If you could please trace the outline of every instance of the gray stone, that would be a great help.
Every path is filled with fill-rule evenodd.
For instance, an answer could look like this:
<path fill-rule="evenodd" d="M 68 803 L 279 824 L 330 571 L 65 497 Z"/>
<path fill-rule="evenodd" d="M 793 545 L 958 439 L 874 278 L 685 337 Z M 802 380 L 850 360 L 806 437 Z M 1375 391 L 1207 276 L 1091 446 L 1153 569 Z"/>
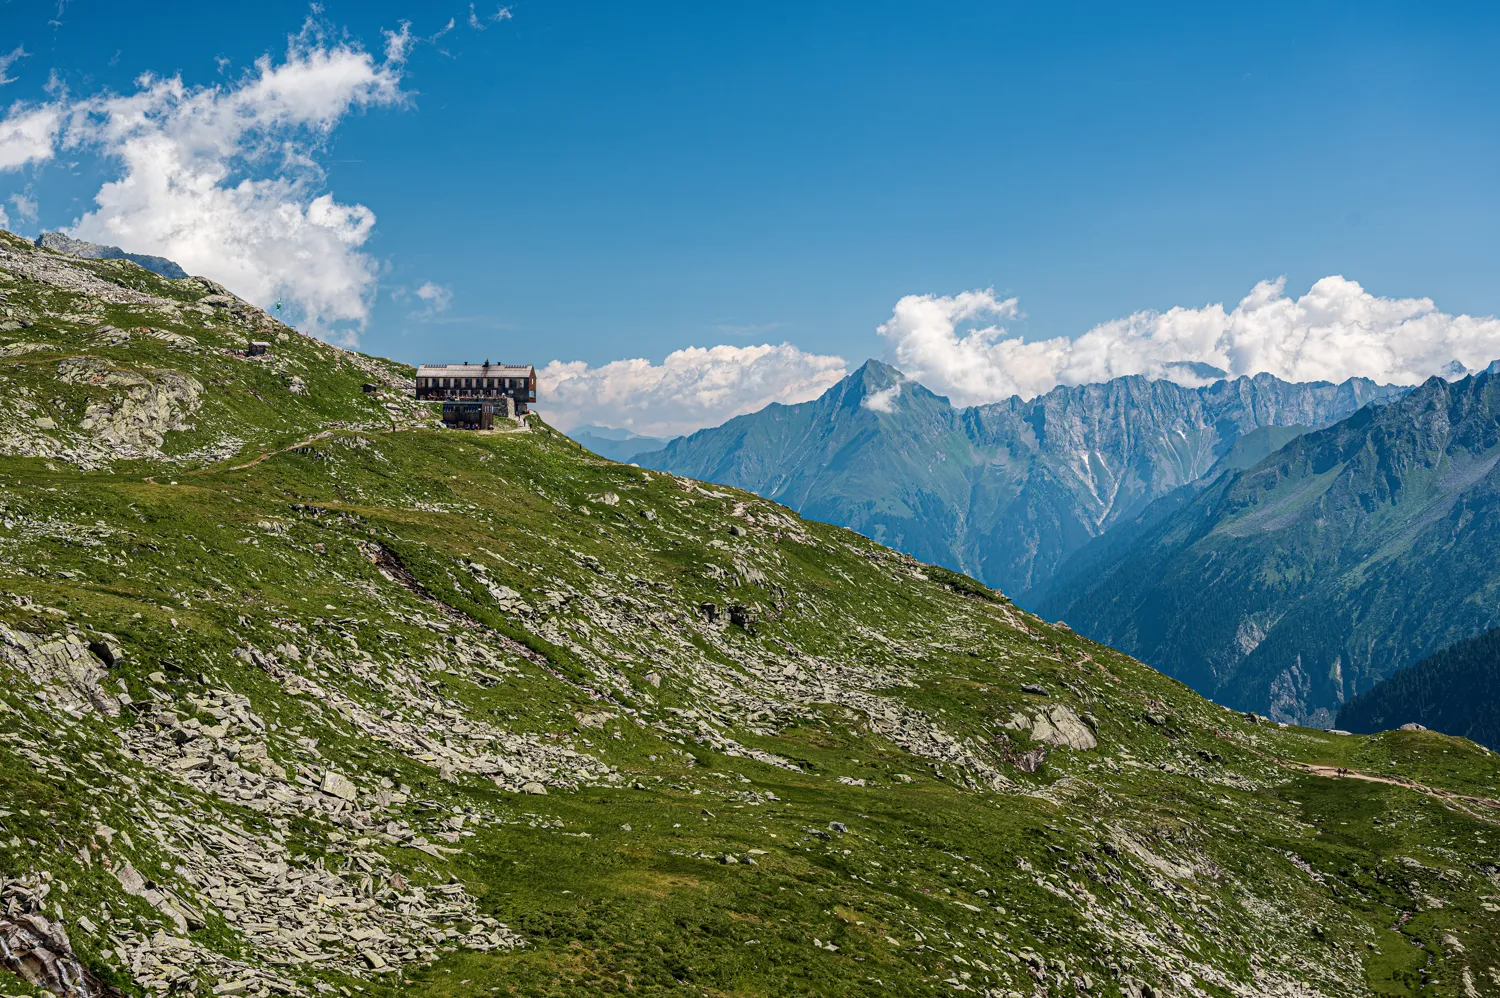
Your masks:
<path fill-rule="evenodd" d="M 129 253 L 115 246 L 102 245 L 71 237 L 61 232 L 44 232 L 34 242 L 38 247 L 73 256 L 90 259 L 116 259 L 127 260 L 161 276 L 173 279 L 185 278 L 189 276 L 179 265 L 163 257 L 145 254 Z"/>
<path fill-rule="evenodd" d="M 324 793 L 353 803 L 359 793 L 355 784 L 342 774 L 329 768 L 325 773 L 319 789 Z"/>
<path fill-rule="evenodd" d="M 1077 714 L 1065 705 L 1054 705 L 1035 718 L 1031 734 L 1033 740 L 1056 746 L 1064 746 L 1083 751 L 1095 748 L 1098 744 L 1095 735 Z"/>
<path fill-rule="evenodd" d="M 104 636 L 89 642 L 89 650 L 107 667 L 111 668 L 121 663 L 125 657 L 121 646 L 112 637 Z"/>

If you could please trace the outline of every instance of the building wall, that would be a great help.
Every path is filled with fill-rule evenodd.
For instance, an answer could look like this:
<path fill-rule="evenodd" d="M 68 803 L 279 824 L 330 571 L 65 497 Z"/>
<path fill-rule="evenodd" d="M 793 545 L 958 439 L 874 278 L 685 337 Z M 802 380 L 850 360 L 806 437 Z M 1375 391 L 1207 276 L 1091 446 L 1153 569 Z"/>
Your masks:
<path fill-rule="evenodd" d="M 527 376 L 486 376 L 481 368 L 475 368 L 475 374 L 459 376 L 455 375 L 436 377 L 418 375 L 416 387 L 416 398 L 423 399 L 465 398 L 501 398 L 508 397 L 514 401 L 519 411 L 525 411 L 530 403 L 536 401 L 536 380 L 534 371 Z"/>

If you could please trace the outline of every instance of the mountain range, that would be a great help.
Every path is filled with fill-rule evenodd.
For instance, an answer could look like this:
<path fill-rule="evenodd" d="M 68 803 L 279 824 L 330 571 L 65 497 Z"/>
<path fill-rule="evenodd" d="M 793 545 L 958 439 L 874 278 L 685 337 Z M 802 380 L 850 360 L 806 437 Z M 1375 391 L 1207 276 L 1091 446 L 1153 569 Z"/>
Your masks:
<path fill-rule="evenodd" d="M 739 489 L 613 462 L 586 452 L 533 415 L 480 432 L 444 429 L 437 406 L 414 398 L 414 369 L 305 337 L 208 280 L 163 278 L 128 261 L 60 256 L 0 231 L 0 973 L 5 993 L 100 998 L 129 995 L 318 996 L 889 996 L 1172 998 L 1472 998 L 1500 978 L 1493 837 L 1500 766 L 1482 747 L 1428 730 L 1353 736 L 1280 725 L 1215 704 L 1132 657 L 1027 612 L 985 585 Z M 1249 431 L 1221 450 L 1242 463 L 1276 442 Z"/>
<path fill-rule="evenodd" d="M 888 365 L 871 360 L 812 402 L 769 407 L 675 440 L 659 451 L 635 456 L 638 464 L 738 486 L 787 504 L 806 516 L 847 526 L 917 557 L 975 575 L 1027 604 L 1032 590 L 1043 590 L 1070 555 L 1163 497 L 1266 452 L 1296 429 L 1326 425 L 1406 390 L 1358 379 L 1335 383 L 1292 384 L 1264 374 L 1193 388 L 1132 376 L 1094 385 L 1060 387 L 1037 397 L 959 409 Z"/>
<path fill-rule="evenodd" d="M 1292 384 L 1264 374 L 1193 388 L 1135 377 L 962 409 L 872 360 L 814 402 L 766 409 L 677 440 L 638 463 L 743 487 L 787 503 L 805 515 L 845 525 L 929 561 L 972 573 L 1043 615 L 1131 653 L 1213 697 L 1284 720 L 1330 725 L 1341 705 L 1395 670 L 1500 623 L 1495 511 L 1500 505 L 1494 378 L 1500 366 L 1451 382 L 1437 377 L 1414 389 L 1367 382 Z"/>
<path fill-rule="evenodd" d="M 1085 571 L 1072 571 L 1036 608 L 1100 640 L 1126 648 L 1205 693 L 1282 718 L 1330 724 L 1340 705 L 1398 668 L 1500 623 L 1500 376 L 1489 372 L 1452 382 L 1435 377 L 1388 405 L 1368 407 L 1330 427 L 1302 435 L 1247 470 L 1222 475 L 1195 496 L 1165 512 L 1147 510 L 1111 553 Z"/>
<path fill-rule="evenodd" d="M 566 431 L 569 437 L 600 456 L 624 463 L 633 462 L 638 455 L 658 450 L 670 443 L 669 439 L 645 436 L 627 430 L 595 425 L 585 425 Z"/>

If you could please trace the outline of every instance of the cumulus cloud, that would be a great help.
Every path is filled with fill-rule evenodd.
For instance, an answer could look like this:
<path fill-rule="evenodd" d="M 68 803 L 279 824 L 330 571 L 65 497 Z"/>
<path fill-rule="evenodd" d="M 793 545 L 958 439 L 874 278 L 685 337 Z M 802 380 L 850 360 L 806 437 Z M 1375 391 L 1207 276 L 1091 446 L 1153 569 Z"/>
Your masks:
<path fill-rule="evenodd" d="M 62 122 L 62 112 L 54 104 L 32 105 L 17 103 L 11 107 L 0 121 L 0 170 L 12 170 L 34 163 L 46 162 L 55 156 L 55 145 Z"/>
<path fill-rule="evenodd" d="M 792 404 L 815 398 L 847 374 L 843 358 L 807 353 L 789 344 L 752 346 L 693 347 L 673 352 L 659 365 L 644 359 L 619 360 L 594 368 L 583 362 L 552 362 L 538 372 L 540 406 L 548 420 L 564 429 L 597 422 L 651 436 L 678 435 L 760 409 L 773 402 Z"/>
<path fill-rule="evenodd" d="M 413 292 L 417 298 L 424 303 L 428 312 L 433 314 L 445 311 L 451 303 L 453 295 L 451 288 L 436 283 L 428 280 Z"/>
<path fill-rule="evenodd" d="M 411 38 L 406 28 L 387 33 L 380 58 L 347 40 L 330 41 L 311 20 L 289 43 L 280 61 L 264 56 L 237 80 L 223 85 L 189 86 L 179 77 L 141 76 L 132 95 L 103 93 L 76 99 L 60 93 L 45 105 L 13 106 L 0 123 L 0 170 L 46 161 L 64 150 L 98 153 L 120 165 L 119 176 L 99 189 L 93 210 L 81 216 L 69 230 L 78 237 L 171 258 L 191 272 L 214 278 L 248 299 L 266 306 L 280 297 L 302 314 L 311 330 L 352 340 L 366 322 L 377 279 L 377 264 L 361 250 L 375 223 L 375 214 L 364 205 L 339 202 L 323 189 L 318 158 L 340 121 L 353 111 L 403 104 L 402 73 Z"/>
<path fill-rule="evenodd" d="M 1287 295 L 1284 280 L 1262 281 L 1230 311 L 1220 304 L 1158 312 L 1144 311 L 1099 325 L 1073 340 L 1065 337 L 1026 342 L 1002 325 L 1019 314 L 1016 298 L 1000 299 L 991 291 L 969 291 L 955 296 L 913 295 L 902 298 L 878 332 L 886 340 L 891 361 L 909 376 L 960 405 L 987 403 L 1015 395 L 1029 398 L 1058 386 L 1099 382 L 1135 373 L 1195 386 L 1212 381 L 1215 369 L 1232 377 L 1267 372 L 1290 381 L 1339 381 L 1358 376 L 1384 383 L 1413 384 L 1433 375 L 1450 375 L 1454 361 L 1471 372 L 1500 357 L 1500 318 L 1444 314 L 1430 298 L 1379 298 L 1347 278 L 1332 276 L 1318 281 L 1300 298 Z"/>

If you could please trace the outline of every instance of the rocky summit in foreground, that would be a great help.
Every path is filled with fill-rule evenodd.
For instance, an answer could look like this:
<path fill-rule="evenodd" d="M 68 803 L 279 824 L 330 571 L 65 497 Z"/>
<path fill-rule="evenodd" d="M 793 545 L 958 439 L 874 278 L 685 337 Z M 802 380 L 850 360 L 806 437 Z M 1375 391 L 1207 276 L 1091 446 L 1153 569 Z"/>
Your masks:
<path fill-rule="evenodd" d="M 72 260 L 8 239 L 0 260 L 0 670 L 0 955 L 7 993 L 265 995 L 765 995 L 1218 996 L 1483 995 L 1500 990 L 1499 766 L 1474 744 L 1422 731 L 1356 737 L 1271 724 L 1222 709 L 1135 661 L 1020 611 L 992 590 L 742 492 L 597 459 L 537 420 L 485 434 L 445 431 L 403 391 L 410 370 L 307 340 L 206 281 L 161 279 L 125 261 Z M 246 356 L 248 338 L 272 342 L 270 354 Z"/>

